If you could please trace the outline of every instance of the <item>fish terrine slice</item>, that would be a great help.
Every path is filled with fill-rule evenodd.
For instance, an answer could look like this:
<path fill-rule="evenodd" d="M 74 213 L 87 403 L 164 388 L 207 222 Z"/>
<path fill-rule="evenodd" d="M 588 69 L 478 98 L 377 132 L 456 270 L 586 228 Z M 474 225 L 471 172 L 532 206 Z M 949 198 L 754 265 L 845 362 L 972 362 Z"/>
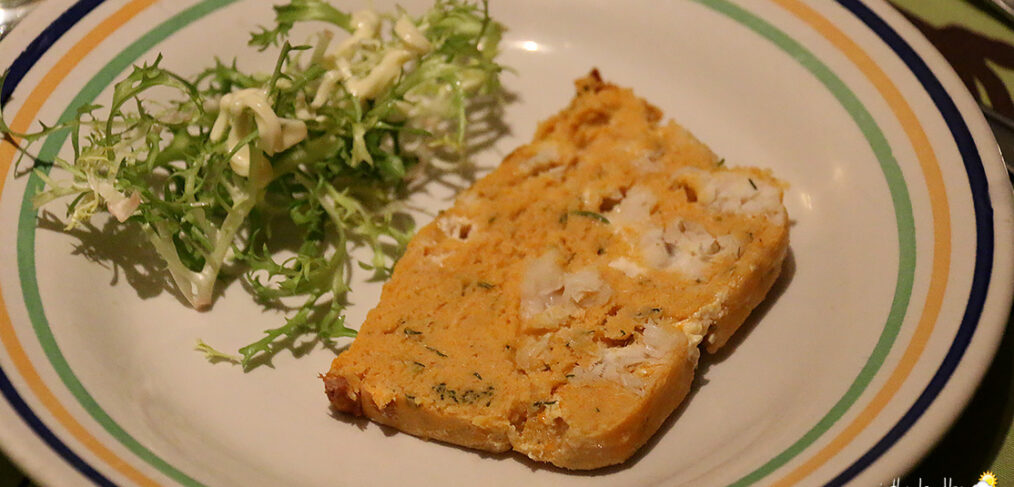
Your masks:
<path fill-rule="evenodd" d="M 765 296 L 779 274 L 788 245 L 788 219 L 782 201 L 782 185 L 765 170 L 728 167 L 690 133 L 673 122 L 661 124 L 661 112 L 626 89 L 604 82 L 595 71 L 576 82 L 577 94 L 567 108 L 539 125 L 532 143 L 516 149 L 498 168 L 458 196 L 454 205 L 418 232 L 384 287 L 379 305 L 370 312 L 352 346 L 336 358 L 322 379 L 334 410 L 369 418 L 417 436 L 493 452 L 516 450 L 534 459 L 570 469 L 591 469 L 623 462 L 645 443 L 688 394 L 702 346 L 712 353 L 723 345 Z"/>

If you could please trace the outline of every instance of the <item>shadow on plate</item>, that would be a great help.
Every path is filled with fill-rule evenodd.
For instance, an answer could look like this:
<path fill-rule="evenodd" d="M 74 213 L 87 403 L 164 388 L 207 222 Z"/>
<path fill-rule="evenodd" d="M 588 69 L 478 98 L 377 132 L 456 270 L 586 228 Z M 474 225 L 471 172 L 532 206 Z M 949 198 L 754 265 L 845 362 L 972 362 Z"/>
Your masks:
<path fill-rule="evenodd" d="M 1014 328 L 1014 316 L 1009 316 L 1006 329 L 994 360 L 967 406 L 945 435 L 920 463 L 913 468 L 901 481 L 901 485 L 919 485 L 920 479 L 923 485 L 937 485 L 944 478 L 954 479 L 955 485 L 973 485 L 983 472 L 991 469 L 991 463 L 998 458 L 1014 420 Z"/>
<path fill-rule="evenodd" d="M 700 388 L 708 383 L 707 374 L 711 367 L 724 361 L 741 345 L 764 318 L 773 306 L 786 291 L 793 279 L 796 271 L 794 253 L 790 245 L 782 265 L 782 271 L 765 298 L 751 313 L 746 320 L 724 346 L 714 354 L 702 353 L 690 392 L 677 409 L 666 419 L 652 438 L 630 459 L 622 464 L 582 474 L 593 476 L 604 475 L 631 468 L 649 453 L 673 427 L 688 406 L 693 400 Z"/>
<path fill-rule="evenodd" d="M 123 279 L 134 289 L 138 297 L 142 299 L 154 298 L 165 292 L 172 294 L 182 305 L 190 307 L 170 279 L 164 263 L 148 242 L 139 228 L 132 224 L 122 224 L 112 219 L 107 219 L 100 227 L 91 222 L 83 223 L 72 229 L 66 229 L 63 221 L 53 213 L 42 209 L 36 221 L 36 229 L 62 233 L 75 239 L 72 254 L 81 256 L 107 270 L 111 273 L 109 284 L 114 287 Z"/>

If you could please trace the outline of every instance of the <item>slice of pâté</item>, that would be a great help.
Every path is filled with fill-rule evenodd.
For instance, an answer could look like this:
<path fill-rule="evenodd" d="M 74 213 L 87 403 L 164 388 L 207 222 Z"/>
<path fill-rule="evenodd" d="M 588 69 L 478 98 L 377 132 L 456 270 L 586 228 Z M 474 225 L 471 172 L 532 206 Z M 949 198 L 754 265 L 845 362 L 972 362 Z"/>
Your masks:
<path fill-rule="evenodd" d="M 494 452 L 516 450 L 534 459 L 570 469 L 590 469 L 623 462 L 644 444 L 688 394 L 702 345 L 711 353 L 723 345 L 764 297 L 779 274 L 788 245 L 788 220 L 782 201 L 782 185 L 765 170 L 727 167 L 703 144 L 676 123 L 659 124 L 661 112 L 626 89 L 604 82 L 595 71 L 576 82 L 577 94 L 567 109 L 540 124 L 532 143 L 516 149 L 498 168 L 458 196 L 455 205 L 419 231 L 384 287 L 379 305 L 370 312 L 352 346 L 335 358 L 323 381 L 333 409 L 369 418 L 417 436 Z"/>

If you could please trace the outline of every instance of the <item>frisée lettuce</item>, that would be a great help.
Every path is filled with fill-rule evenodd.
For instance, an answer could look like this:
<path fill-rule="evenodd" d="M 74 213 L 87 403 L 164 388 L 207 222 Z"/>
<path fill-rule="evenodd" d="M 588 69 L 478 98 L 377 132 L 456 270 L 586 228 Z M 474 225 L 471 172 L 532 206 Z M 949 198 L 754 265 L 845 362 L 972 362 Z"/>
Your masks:
<path fill-rule="evenodd" d="M 71 129 L 73 159 L 52 161 L 58 172 L 34 171 L 46 185 L 32 200 L 37 208 L 59 198 L 70 198 L 65 224 L 70 229 L 105 211 L 122 223 L 138 225 L 164 262 L 178 291 L 196 309 L 211 307 L 222 269 L 242 267 L 246 286 L 259 302 L 270 305 L 297 298 L 285 323 L 231 356 L 201 341 L 198 348 L 214 359 L 231 358 L 248 368 L 271 359 L 284 343 L 310 334 L 327 343 L 338 337 L 356 335 L 343 321 L 350 276 L 354 264 L 385 278 L 411 236 L 411 225 L 400 217 L 398 204 L 411 177 L 438 152 L 464 155 L 470 104 L 498 95 L 501 66 L 495 62 L 502 27 L 489 17 L 486 5 L 454 0 L 438 0 L 430 10 L 415 18 L 401 9 L 391 13 L 343 12 L 323 0 L 294 0 L 275 8 L 275 25 L 252 34 L 250 45 L 260 50 L 278 49 L 277 61 L 271 74 L 247 74 L 232 63 L 219 62 L 190 79 L 163 68 L 161 58 L 137 67 L 115 86 L 108 106 L 82 106 L 77 120 L 29 134 L 14 133 L 0 120 L 0 131 L 30 144 L 59 129 Z M 289 42 L 294 24 L 311 21 L 327 25 L 300 46 Z M 176 92 L 169 102 L 152 100 L 145 96 L 154 90 Z M 371 257 L 361 261 L 352 257 L 354 249 L 367 248 Z M 278 240 L 299 242 L 288 253 Z"/>

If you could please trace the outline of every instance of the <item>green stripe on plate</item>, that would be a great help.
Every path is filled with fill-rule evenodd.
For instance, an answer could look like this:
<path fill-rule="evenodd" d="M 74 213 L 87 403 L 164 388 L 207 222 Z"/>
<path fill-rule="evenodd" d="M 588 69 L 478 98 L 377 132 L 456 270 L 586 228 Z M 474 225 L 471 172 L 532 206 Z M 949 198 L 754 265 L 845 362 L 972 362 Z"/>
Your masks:
<path fill-rule="evenodd" d="M 29 178 L 21 206 L 17 239 L 17 254 L 20 278 L 26 307 L 36 335 L 51 364 L 65 385 L 85 410 L 112 436 L 130 451 L 165 475 L 182 485 L 190 487 L 204 487 L 201 483 L 171 465 L 136 440 L 112 419 L 89 393 L 74 374 L 57 344 L 47 320 L 38 287 L 35 263 L 35 226 L 36 212 L 31 202 L 32 196 L 42 189 L 44 182 L 33 173 Z M 145 34 L 122 51 L 89 80 L 61 115 L 60 121 L 74 120 L 78 108 L 90 103 L 125 70 L 134 62 L 160 42 L 189 24 L 237 0 L 205 0 L 172 17 Z M 38 155 L 41 160 L 54 160 L 69 135 L 69 131 L 63 130 L 47 138 Z"/>
<path fill-rule="evenodd" d="M 756 482 L 788 462 L 812 444 L 827 431 L 854 405 L 881 367 L 899 332 L 910 300 L 916 260 L 916 251 L 912 208 L 904 178 L 887 141 L 871 115 L 856 96 L 832 71 L 807 49 L 771 24 L 726 0 L 693 0 L 743 25 L 770 42 L 792 57 L 824 84 L 857 124 L 876 156 L 888 185 L 894 207 L 899 238 L 899 266 L 894 297 L 885 325 L 870 356 L 848 389 L 822 419 L 793 444 L 760 467 L 732 484 L 738 487 Z M 66 386 L 89 414 L 111 435 L 140 458 L 182 485 L 197 486 L 201 484 L 169 464 L 142 445 L 119 426 L 98 404 L 76 377 L 60 350 L 47 322 L 38 288 L 35 263 L 35 212 L 30 197 L 42 188 L 42 181 L 32 174 L 23 198 L 18 230 L 18 263 L 25 303 L 36 334 L 50 362 Z M 126 48 L 89 81 L 63 113 L 60 120 L 70 120 L 75 116 L 77 108 L 91 102 L 126 69 L 142 55 L 170 35 L 194 21 L 237 0 L 205 0 L 161 24 Z M 70 134 L 62 132 L 48 138 L 38 156 L 44 160 L 53 160 Z"/>
<path fill-rule="evenodd" d="M 811 445 L 834 425 L 857 401 L 880 369 L 899 332 L 910 301 L 916 263 L 916 250 L 912 207 L 904 177 L 888 142 L 870 113 L 846 84 L 812 53 L 796 41 L 766 21 L 725 0 L 694 0 L 737 21 L 777 46 L 791 56 L 819 80 L 833 95 L 850 115 L 866 138 L 878 161 L 889 188 L 894 208 L 899 239 L 899 263 L 895 292 L 885 325 L 870 356 L 850 386 L 832 408 L 807 432 L 790 446 L 757 469 L 731 484 L 736 487 L 746 486 L 756 482 L 787 463 Z"/>

